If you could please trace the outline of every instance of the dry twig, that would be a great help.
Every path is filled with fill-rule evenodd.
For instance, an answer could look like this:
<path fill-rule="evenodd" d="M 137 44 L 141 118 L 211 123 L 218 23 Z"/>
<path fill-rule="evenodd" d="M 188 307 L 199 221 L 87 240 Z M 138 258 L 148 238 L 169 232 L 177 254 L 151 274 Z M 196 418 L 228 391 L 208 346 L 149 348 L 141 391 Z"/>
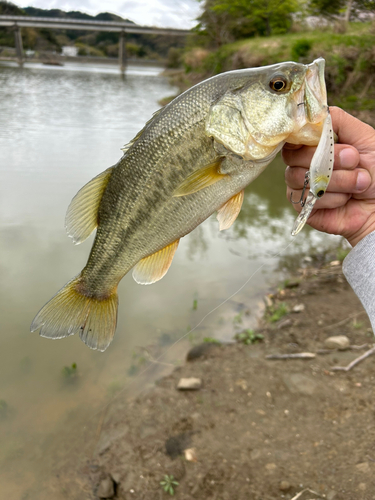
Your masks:
<path fill-rule="evenodd" d="M 316 357 L 316 353 L 305 352 L 301 352 L 303 353 L 282 354 L 276 354 L 268 355 L 267 354 L 266 359 L 312 359 Z"/>
<path fill-rule="evenodd" d="M 322 498 L 322 496 L 316 492 L 310 489 L 306 488 L 300 492 L 290 500 L 297 500 L 306 492 L 308 492 L 318 496 L 320 498 Z"/>
<path fill-rule="evenodd" d="M 365 352 L 365 353 L 354 360 L 348 365 L 346 367 L 336 366 L 331 368 L 332 371 L 343 371 L 347 372 L 350 370 L 359 363 L 371 355 L 375 353 L 375 346 L 374 346 L 369 350 Z"/>

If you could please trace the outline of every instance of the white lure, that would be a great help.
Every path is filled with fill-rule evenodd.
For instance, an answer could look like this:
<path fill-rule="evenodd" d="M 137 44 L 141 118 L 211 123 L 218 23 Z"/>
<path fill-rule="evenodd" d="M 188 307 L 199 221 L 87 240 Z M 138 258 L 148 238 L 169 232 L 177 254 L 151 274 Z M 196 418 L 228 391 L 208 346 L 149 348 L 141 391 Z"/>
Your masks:
<path fill-rule="evenodd" d="M 309 174 L 310 190 L 302 209 L 294 224 L 292 232 L 293 237 L 301 231 L 310 215 L 317 200 L 323 196 L 326 191 L 332 174 L 334 157 L 334 138 L 331 115 L 327 106 L 328 113 L 324 122 L 322 132 L 319 143 L 312 159 L 310 166 Z"/>

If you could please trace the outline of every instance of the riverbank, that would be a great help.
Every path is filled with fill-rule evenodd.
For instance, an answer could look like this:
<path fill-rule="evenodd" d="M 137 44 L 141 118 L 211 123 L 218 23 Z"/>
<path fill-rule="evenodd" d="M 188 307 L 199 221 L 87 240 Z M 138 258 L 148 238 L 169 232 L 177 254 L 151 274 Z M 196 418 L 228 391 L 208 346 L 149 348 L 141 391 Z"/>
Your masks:
<path fill-rule="evenodd" d="M 183 91 L 202 80 L 224 71 L 263 66 L 289 60 L 306 64 L 322 56 L 326 62 L 326 81 L 329 104 L 340 107 L 375 127 L 375 92 L 373 84 L 375 61 L 374 47 L 375 43 L 375 25 L 371 23 L 356 23 L 349 24 L 347 31 L 342 32 L 342 26 L 327 26 L 317 30 L 299 28 L 298 32 L 268 37 L 256 37 L 224 45 L 216 50 L 210 50 L 200 47 L 193 48 L 184 54 L 183 59 L 184 71 L 171 75 L 171 83 Z"/>
<path fill-rule="evenodd" d="M 64 485 L 71 498 L 90 499 L 103 498 L 155 500 L 169 497 L 160 484 L 163 479 L 177 481 L 178 485 L 171 483 L 176 498 L 185 500 L 200 499 L 241 500 L 292 499 L 305 488 L 313 489 L 317 494 L 302 494 L 299 499 L 324 498 L 331 500 L 369 500 L 375 498 L 374 412 L 374 357 L 370 357 L 346 372 L 334 370 L 336 366 L 345 366 L 371 348 L 374 340 L 368 319 L 361 305 L 342 274 L 340 261 L 332 260 L 336 255 L 318 255 L 313 258 L 305 258 L 297 272 L 265 297 L 266 310 L 255 332 L 244 332 L 239 342 L 226 345 L 206 343 L 191 350 L 186 363 L 158 382 L 155 387 L 132 400 L 117 400 L 104 415 L 94 454 L 75 474 L 76 480 Z M 197 390 L 177 390 L 180 378 L 198 378 L 201 384 Z M 327 338 L 338 335 L 347 337 L 349 346 L 341 345 L 342 350 L 327 347 Z M 269 359 L 273 355 L 288 355 L 287 359 Z M 304 358 L 292 357 L 303 353 Z"/>

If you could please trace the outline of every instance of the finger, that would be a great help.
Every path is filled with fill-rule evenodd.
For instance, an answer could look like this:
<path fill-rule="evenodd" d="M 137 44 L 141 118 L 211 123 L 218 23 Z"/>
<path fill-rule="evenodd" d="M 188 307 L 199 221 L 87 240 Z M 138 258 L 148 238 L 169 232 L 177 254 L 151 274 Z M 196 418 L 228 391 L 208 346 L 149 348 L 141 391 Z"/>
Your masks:
<path fill-rule="evenodd" d="M 344 144 L 351 144 L 361 151 L 366 151 L 369 141 L 374 141 L 375 137 L 375 132 L 373 128 L 337 107 L 330 107 L 330 111 L 332 118 L 333 128 L 338 136 L 339 143 Z"/>
<path fill-rule="evenodd" d="M 307 169 L 302 167 L 294 167 L 288 166 L 285 171 L 285 181 L 288 187 L 289 187 L 294 190 L 301 190 L 304 184 L 305 178 L 305 176 Z"/>
<path fill-rule="evenodd" d="M 336 193 L 359 194 L 364 192 L 371 186 L 371 177 L 367 169 L 357 168 L 353 170 L 334 170 L 326 192 Z M 285 171 L 285 181 L 288 187 L 295 191 L 301 190 L 305 180 L 305 174 L 307 170 L 305 168 L 297 167 L 287 167 Z M 293 195 L 293 199 L 297 199 L 297 195 Z"/>
<path fill-rule="evenodd" d="M 334 209 L 339 208 L 345 205 L 351 199 L 351 195 L 347 193 L 332 193 L 326 192 L 323 197 L 318 200 L 315 204 L 313 214 L 315 210 L 328 209 Z M 287 197 L 290 202 L 291 198 L 293 201 L 298 202 L 301 198 L 302 190 L 293 190 L 288 187 L 287 190 Z M 301 203 L 294 203 L 293 206 L 297 212 L 301 212 L 302 208 Z M 307 190 L 304 194 L 304 200 L 307 195 Z"/>
<path fill-rule="evenodd" d="M 285 149 L 287 149 L 294 150 L 299 149 L 304 146 L 302 145 L 293 144 L 289 143 L 284 143 L 286 144 L 282 147 Z"/>
<path fill-rule="evenodd" d="M 349 145 L 343 144 L 335 144 L 334 169 L 353 169 L 357 167 L 359 163 L 360 157 L 357 149 Z M 294 166 L 309 168 L 316 148 L 305 146 L 297 150 L 282 150 L 283 159 L 286 164 L 293 167 Z"/>
<path fill-rule="evenodd" d="M 302 167 L 309 168 L 311 163 L 312 158 L 316 149 L 315 147 L 304 146 L 296 150 L 288 149 L 282 149 L 282 156 L 285 163 L 290 166 L 297 166 Z"/>

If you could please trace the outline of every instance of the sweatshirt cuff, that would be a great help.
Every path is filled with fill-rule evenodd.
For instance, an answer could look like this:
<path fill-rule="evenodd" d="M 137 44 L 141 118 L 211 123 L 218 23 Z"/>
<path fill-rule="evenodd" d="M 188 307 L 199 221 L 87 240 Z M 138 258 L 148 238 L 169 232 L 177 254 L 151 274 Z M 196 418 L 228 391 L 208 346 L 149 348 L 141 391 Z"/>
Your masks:
<path fill-rule="evenodd" d="M 370 319 L 373 331 L 375 332 L 375 243 L 375 230 L 365 237 L 352 249 L 343 262 L 342 270 L 348 282 L 362 303 Z"/>

